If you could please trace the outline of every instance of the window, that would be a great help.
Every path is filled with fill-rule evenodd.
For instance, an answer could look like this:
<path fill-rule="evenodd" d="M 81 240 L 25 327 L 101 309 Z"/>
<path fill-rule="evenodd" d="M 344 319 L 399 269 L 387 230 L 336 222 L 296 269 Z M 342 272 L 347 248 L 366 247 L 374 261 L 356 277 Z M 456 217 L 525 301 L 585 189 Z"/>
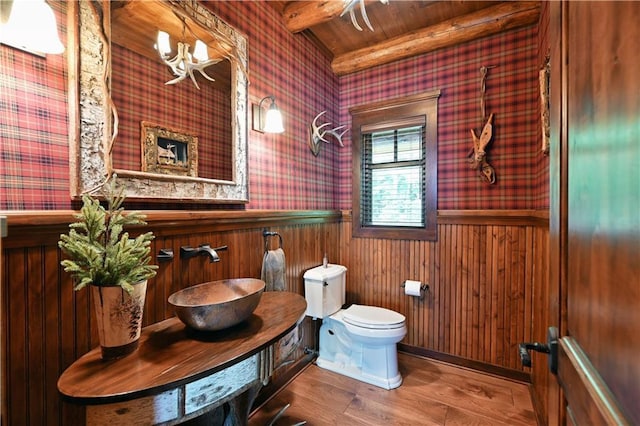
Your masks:
<path fill-rule="evenodd" d="M 409 97 L 373 105 L 351 109 L 353 134 L 353 235 L 363 237 L 435 240 L 437 235 L 436 222 L 437 206 L 437 102 L 439 90 L 422 95 Z"/>
<path fill-rule="evenodd" d="M 361 170 L 361 184 L 363 189 L 360 204 L 362 223 L 366 226 L 391 226 L 424 227 L 424 197 L 425 181 L 423 172 L 425 168 L 424 120 L 416 120 L 417 122 L 409 127 L 403 125 L 389 129 L 369 129 L 364 125 L 361 131 L 364 148 L 362 153 Z"/>

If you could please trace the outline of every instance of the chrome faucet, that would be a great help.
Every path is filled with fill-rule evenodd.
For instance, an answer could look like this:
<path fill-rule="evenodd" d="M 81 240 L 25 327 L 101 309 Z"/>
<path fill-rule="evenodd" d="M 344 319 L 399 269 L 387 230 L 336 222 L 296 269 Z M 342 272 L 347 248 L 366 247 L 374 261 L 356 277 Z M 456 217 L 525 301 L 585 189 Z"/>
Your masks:
<path fill-rule="evenodd" d="M 211 248 L 209 244 L 203 244 L 196 248 L 185 246 L 180 247 L 180 258 L 185 259 L 193 257 L 200 255 L 209 256 L 211 263 L 221 261 L 217 251 L 225 250 L 229 247 L 225 246 L 227 245 L 214 248 Z"/>

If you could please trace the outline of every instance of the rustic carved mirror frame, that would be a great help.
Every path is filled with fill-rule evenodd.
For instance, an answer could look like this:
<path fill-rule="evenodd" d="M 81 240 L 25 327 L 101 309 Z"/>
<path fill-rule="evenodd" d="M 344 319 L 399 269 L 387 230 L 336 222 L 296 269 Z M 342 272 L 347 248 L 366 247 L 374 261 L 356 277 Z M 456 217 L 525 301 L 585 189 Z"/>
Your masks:
<path fill-rule="evenodd" d="M 213 14 L 196 0 L 166 1 L 162 4 L 175 13 L 185 15 L 218 37 L 222 36 L 229 47 L 229 59 L 232 65 L 232 145 L 233 177 L 231 181 L 209 179 L 189 176 L 178 176 L 137 171 L 116 169 L 112 168 L 111 153 L 113 144 L 117 142 L 118 119 L 116 106 L 111 100 L 110 75 L 110 14 L 109 1 L 80 0 L 68 3 L 69 74 L 70 136 L 70 184 L 72 198 L 79 198 L 85 193 L 96 193 L 113 173 L 117 173 L 119 183 L 125 187 L 125 193 L 128 198 L 150 201 L 170 200 L 227 203 L 244 203 L 248 201 L 247 157 L 247 55 L 246 38 Z"/>

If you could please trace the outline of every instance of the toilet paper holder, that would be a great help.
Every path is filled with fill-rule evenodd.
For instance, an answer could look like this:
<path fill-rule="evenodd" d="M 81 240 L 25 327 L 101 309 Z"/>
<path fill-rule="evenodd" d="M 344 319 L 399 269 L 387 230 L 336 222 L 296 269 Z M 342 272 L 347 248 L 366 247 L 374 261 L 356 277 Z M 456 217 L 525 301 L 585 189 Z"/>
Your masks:
<path fill-rule="evenodd" d="M 428 284 L 424 283 L 421 283 L 420 286 L 420 299 L 423 299 L 424 297 L 425 292 L 427 292 L 429 288 Z M 407 281 L 411 281 L 410 280 L 406 280 L 399 286 L 404 289 L 406 286 Z"/>

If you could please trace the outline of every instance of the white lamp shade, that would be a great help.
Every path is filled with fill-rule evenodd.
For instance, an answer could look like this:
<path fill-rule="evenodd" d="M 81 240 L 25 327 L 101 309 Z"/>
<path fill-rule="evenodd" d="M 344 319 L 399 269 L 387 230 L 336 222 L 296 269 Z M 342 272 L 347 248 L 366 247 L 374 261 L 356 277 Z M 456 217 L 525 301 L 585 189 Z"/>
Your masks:
<path fill-rule="evenodd" d="M 12 6 L 10 15 L 8 21 L 4 24 L 0 25 L 0 42 L 22 49 L 40 53 L 44 53 L 59 54 L 64 52 L 64 45 L 62 44 L 58 35 L 57 26 L 54 13 L 50 6 L 46 4 L 44 0 L 14 0 Z"/>
<path fill-rule="evenodd" d="M 283 122 L 281 113 L 273 103 L 266 113 L 263 129 L 262 130 L 267 133 L 280 133 L 284 132 Z"/>
<path fill-rule="evenodd" d="M 193 55 L 194 58 L 201 62 L 207 61 L 209 59 L 207 51 L 207 45 L 200 40 L 196 40 Z"/>
<path fill-rule="evenodd" d="M 163 31 L 158 31 L 157 41 L 156 48 L 160 55 L 165 55 L 171 52 L 170 41 L 169 34 Z"/>

